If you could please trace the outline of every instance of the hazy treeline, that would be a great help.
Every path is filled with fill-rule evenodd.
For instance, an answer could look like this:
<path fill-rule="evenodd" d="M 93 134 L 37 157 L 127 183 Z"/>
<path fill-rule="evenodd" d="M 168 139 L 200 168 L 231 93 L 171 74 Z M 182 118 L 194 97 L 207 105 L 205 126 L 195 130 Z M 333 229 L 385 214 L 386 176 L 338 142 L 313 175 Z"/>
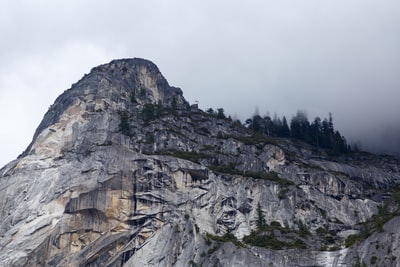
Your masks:
<path fill-rule="evenodd" d="M 330 112 L 328 118 L 321 119 L 320 117 L 316 117 L 310 124 L 306 112 L 302 111 L 298 111 L 296 115 L 292 117 L 289 124 L 285 116 L 281 118 L 275 115 L 273 119 L 269 115 L 262 117 L 257 114 L 245 121 L 245 126 L 254 131 L 262 133 L 268 136 L 283 137 L 291 137 L 299 139 L 318 147 L 331 149 L 334 154 L 340 154 L 349 152 L 351 148 L 347 143 L 345 137 L 341 135 L 339 131 L 334 129 L 332 115 Z"/>

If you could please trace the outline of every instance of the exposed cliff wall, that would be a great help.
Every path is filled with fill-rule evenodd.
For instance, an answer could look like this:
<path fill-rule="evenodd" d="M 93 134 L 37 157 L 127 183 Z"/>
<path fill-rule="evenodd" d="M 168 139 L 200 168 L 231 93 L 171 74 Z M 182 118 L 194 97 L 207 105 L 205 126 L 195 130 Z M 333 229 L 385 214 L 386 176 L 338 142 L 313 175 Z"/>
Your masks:
<path fill-rule="evenodd" d="M 399 163 L 396 159 L 365 154 L 356 154 L 333 158 L 328 157 L 325 151 L 288 139 L 270 138 L 254 134 L 236 122 L 190 107 L 184 98 L 180 89 L 169 86 L 154 64 L 142 59 L 115 60 L 95 68 L 58 98 L 46 114 L 34 135 L 33 141 L 22 156 L 0 170 L 0 266 L 7 266 L 312 266 L 348 266 L 365 263 L 380 266 L 395 266 L 400 264 L 400 251 L 396 228 L 398 224 L 398 201 L 395 188 L 400 182 Z"/>

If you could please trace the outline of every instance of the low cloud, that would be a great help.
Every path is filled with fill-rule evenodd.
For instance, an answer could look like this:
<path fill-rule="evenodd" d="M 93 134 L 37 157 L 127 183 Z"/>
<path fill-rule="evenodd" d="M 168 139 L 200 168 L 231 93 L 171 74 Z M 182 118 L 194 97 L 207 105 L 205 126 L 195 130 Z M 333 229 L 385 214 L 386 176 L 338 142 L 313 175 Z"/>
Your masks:
<path fill-rule="evenodd" d="M 310 120 L 316 116 L 327 117 L 329 112 L 333 113 L 335 125 L 349 140 L 360 140 L 364 148 L 375 152 L 396 154 L 399 150 L 399 129 L 400 69 L 400 35 L 400 1 L 389 0 L 384 3 L 368 0 L 322 2 L 317 0 L 293 1 L 255 1 L 251 4 L 227 1 L 203 1 L 194 3 L 177 0 L 130 2 L 120 0 L 112 1 L 68 1 L 61 4 L 46 0 L 39 3 L 4 3 L 0 12 L 0 28 L 4 42 L 0 43 L 0 118 L 2 122 L 0 164 L 4 164 L 17 156 L 29 142 L 38 123 L 54 99 L 93 67 L 116 58 L 141 57 L 155 62 L 171 84 L 182 88 L 189 102 L 199 101 L 200 108 L 223 107 L 227 113 L 243 119 L 251 116 L 257 105 L 261 113 L 285 115 L 289 118 L 299 109 L 308 111 Z M 18 108 L 10 115 L 12 108 Z"/>

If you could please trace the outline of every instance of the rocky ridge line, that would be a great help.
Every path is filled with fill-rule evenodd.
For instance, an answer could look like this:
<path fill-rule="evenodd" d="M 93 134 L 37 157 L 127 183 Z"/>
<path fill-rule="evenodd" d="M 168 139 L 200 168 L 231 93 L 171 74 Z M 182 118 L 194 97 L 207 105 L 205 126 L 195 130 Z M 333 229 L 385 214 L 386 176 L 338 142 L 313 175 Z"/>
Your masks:
<path fill-rule="evenodd" d="M 57 98 L 36 131 L 32 142 L 21 156 L 0 170 L 0 265 L 13 266 L 186 266 L 190 265 L 214 266 L 307 266 L 311 265 L 340 266 L 374 262 L 379 266 L 395 266 L 399 264 L 400 252 L 395 226 L 398 219 L 398 202 L 395 188 L 400 182 L 399 163 L 396 158 L 361 154 L 330 158 L 325 151 L 291 139 L 271 138 L 255 134 L 241 125 L 222 116 L 207 113 L 188 103 L 179 88 L 171 87 L 153 63 L 142 59 L 122 59 L 97 67 Z"/>

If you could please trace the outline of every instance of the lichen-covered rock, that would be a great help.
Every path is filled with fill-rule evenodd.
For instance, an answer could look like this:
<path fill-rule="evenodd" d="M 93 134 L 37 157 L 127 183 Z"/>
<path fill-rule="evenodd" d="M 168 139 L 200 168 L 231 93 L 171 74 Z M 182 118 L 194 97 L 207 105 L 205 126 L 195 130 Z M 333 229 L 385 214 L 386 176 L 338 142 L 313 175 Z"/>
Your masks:
<path fill-rule="evenodd" d="M 330 158 L 321 150 L 290 140 L 256 135 L 238 123 L 223 117 L 208 113 L 188 104 L 179 88 L 171 87 L 152 62 L 141 59 L 123 59 L 97 67 L 61 95 L 50 108 L 36 131 L 32 142 L 21 156 L 0 169 L 0 266 L 251 266 L 351 266 L 358 263 L 375 261 L 378 266 L 395 266 L 400 264 L 400 248 L 396 230 L 399 222 L 397 198 L 391 196 L 392 189 L 400 182 L 399 161 L 393 158 L 362 154 Z M 356 241 L 349 245 L 349 237 Z"/>

